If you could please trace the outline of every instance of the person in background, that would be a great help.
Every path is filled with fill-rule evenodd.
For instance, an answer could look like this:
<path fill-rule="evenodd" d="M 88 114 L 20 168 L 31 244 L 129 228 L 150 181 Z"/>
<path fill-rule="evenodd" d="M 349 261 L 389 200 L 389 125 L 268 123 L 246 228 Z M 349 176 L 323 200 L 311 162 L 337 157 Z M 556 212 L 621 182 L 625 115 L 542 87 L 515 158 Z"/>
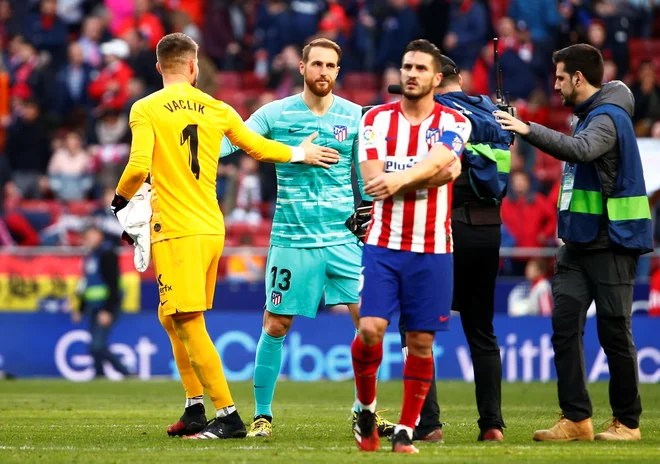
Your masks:
<path fill-rule="evenodd" d="M 444 38 L 444 49 L 449 52 L 459 68 L 471 70 L 482 48 L 488 42 L 489 22 L 486 5 L 480 1 L 470 0 L 460 0 L 453 2 L 449 22 L 449 32 Z"/>
<path fill-rule="evenodd" d="M 23 198 L 41 198 L 47 186 L 46 170 L 50 156 L 50 148 L 49 133 L 41 113 L 40 107 L 36 100 L 29 99 L 17 105 L 18 117 L 7 129 L 6 154 L 12 174 L 12 179 Z"/>
<path fill-rule="evenodd" d="M 96 379 L 104 376 L 104 361 L 109 362 L 114 369 L 126 377 L 130 375 L 128 368 L 122 364 L 118 357 L 108 349 L 108 339 L 112 326 L 116 322 L 120 309 L 121 296 L 119 286 L 119 270 L 118 257 L 112 245 L 105 242 L 103 231 L 95 225 L 91 225 L 84 233 L 84 244 L 89 251 L 84 261 L 83 268 L 84 279 L 80 282 L 80 304 L 78 310 L 72 311 L 72 321 L 76 324 L 80 323 L 83 313 L 89 314 L 90 320 L 90 330 L 92 337 L 90 352 L 94 360 L 94 366 L 96 373 Z"/>
<path fill-rule="evenodd" d="M 114 199 L 115 189 L 111 187 L 106 187 L 103 191 L 99 207 L 92 212 L 92 216 L 95 223 L 105 234 L 106 241 L 112 242 L 118 247 L 121 243 L 121 237 L 123 233 L 123 229 L 110 209 L 107 205 L 111 204 L 113 197 Z"/>
<path fill-rule="evenodd" d="M 635 130 L 638 137 L 648 136 L 654 120 L 660 119 L 660 85 L 658 84 L 657 71 L 654 64 L 651 60 L 647 60 L 640 63 L 635 81 L 630 89 L 634 97 L 634 110 L 632 119 L 635 125 Z"/>
<path fill-rule="evenodd" d="M 137 29 L 146 36 L 151 49 L 155 50 L 158 42 L 165 34 L 165 29 L 161 20 L 155 14 L 150 11 L 150 0 L 134 0 L 134 14 L 124 19 L 120 24 L 116 32 L 118 36 L 122 36 L 127 30 L 133 29 Z"/>
<path fill-rule="evenodd" d="M 84 52 L 82 46 L 76 42 L 72 42 L 68 48 L 68 63 L 64 66 L 56 76 L 56 108 L 58 113 L 64 116 L 64 119 L 75 125 L 83 125 L 91 103 L 87 90 L 92 80 L 93 68 L 84 62 Z"/>
<path fill-rule="evenodd" d="M 379 21 L 381 32 L 375 51 L 375 65 L 377 69 L 382 70 L 386 67 L 399 65 L 402 51 L 408 43 L 418 37 L 421 27 L 417 16 L 406 0 L 388 0 L 386 13 L 383 18 Z"/>
<path fill-rule="evenodd" d="M 88 89 L 90 97 L 99 105 L 98 112 L 103 108 L 109 108 L 120 110 L 124 107 L 128 100 L 128 84 L 134 73 L 125 60 L 129 57 L 130 49 L 127 43 L 120 39 L 114 39 L 101 45 L 100 50 L 104 57 L 104 66 L 96 77 L 90 84 Z"/>
<path fill-rule="evenodd" d="M 67 25 L 59 18 L 56 11 L 57 7 L 57 0 L 41 0 L 38 13 L 33 13 L 28 17 L 25 32 L 36 48 L 40 51 L 45 51 L 49 53 L 52 58 L 52 63 L 56 67 L 66 62 Z"/>
<path fill-rule="evenodd" d="M 649 293 L 648 312 L 649 316 L 654 317 L 660 317 L 660 269 L 656 269 L 651 275 Z"/>
<path fill-rule="evenodd" d="M 83 23 L 81 36 L 77 42 L 82 48 L 84 59 L 84 63 L 96 69 L 100 68 L 102 66 L 103 58 L 100 49 L 100 45 L 104 30 L 102 18 L 96 16 L 86 17 Z"/>
<path fill-rule="evenodd" d="M 395 67 L 387 67 L 383 73 L 381 90 L 372 103 L 374 105 L 379 105 L 394 102 L 400 100 L 400 96 L 389 93 L 388 89 L 390 85 L 399 85 L 400 81 L 400 71 Z"/>
<path fill-rule="evenodd" d="M 514 317 L 519 316 L 536 316 L 551 317 L 553 306 L 551 284 L 547 276 L 547 262 L 543 259 L 534 258 L 530 260 L 527 264 L 525 271 L 526 282 L 520 284 L 524 290 L 525 296 L 516 298 L 512 301 L 511 296 L 509 303 L 509 315 Z"/>
<path fill-rule="evenodd" d="M 120 37 L 129 45 L 129 54 L 126 60 L 126 64 L 134 71 L 134 76 L 143 80 L 146 87 L 146 93 L 151 93 L 162 88 L 162 83 L 161 78 L 156 69 L 153 62 L 153 52 L 150 48 L 148 39 L 146 35 L 140 31 L 135 29 L 129 29 Z"/>
<path fill-rule="evenodd" d="M 511 174 L 511 189 L 503 201 L 501 209 L 502 220 L 514 237 L 517 247 L 536 248 L 548 246 L 549 241 L 555 236 L 556 218 L 553 206 L 544 196 L 531 190 L 529 175 L 521 170 Z M 527 260 L 523 258 L 513 261 L 514 275 L 523 275 Z"/>
<path fill-rule="evenodd" d="M 260 212 L 261 194 L 261 184 L 259 176 L 259 165 L 258 161 L 251 157 L 246 155 L 241 158 L 238 173 L 238 185 L 236 197 L 236 207 L 228 218 L 229 222 L 245 222 L 251 224 L 258 224 L 263 219 Z"/>
<path fill-rule="evenodd" d="M 50 187 L 58 199 L 63 201 L 80 200 L 84 199 L 94 183 L 90 171 L 91 164 L 89 155 L 85 149 L 81 135 L 75 132 L 69 132 L 65 137 L 63 146 L 56 150 L 49 163 L 48 172 Z"/>

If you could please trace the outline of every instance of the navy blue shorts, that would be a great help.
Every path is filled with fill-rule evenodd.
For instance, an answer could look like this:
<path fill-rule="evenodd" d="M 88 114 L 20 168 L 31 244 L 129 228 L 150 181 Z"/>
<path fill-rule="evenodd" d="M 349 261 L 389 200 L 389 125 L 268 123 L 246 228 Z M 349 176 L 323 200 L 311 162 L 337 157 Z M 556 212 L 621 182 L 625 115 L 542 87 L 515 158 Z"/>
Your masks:
<path fill-rule="evenodd" d="M 363 248 L 361 286 L 361 302 L 360 317 L 377 317 L 385 319 L 389 322 L 396 311 L 400 311 L 406 331 L 448 331 L 453 292 L 453 254 L 431 254 L 394 250 L 366 244 Z"/>

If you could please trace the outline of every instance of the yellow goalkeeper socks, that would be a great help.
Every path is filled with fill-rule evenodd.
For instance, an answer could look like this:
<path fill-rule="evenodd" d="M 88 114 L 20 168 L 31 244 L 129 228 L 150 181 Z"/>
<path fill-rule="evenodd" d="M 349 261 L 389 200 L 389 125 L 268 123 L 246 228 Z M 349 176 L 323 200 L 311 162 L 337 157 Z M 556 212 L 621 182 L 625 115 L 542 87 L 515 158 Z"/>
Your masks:
<path fill-rule="evenodd" d="M 173 320 L 171 316 L 164 316 L 162 309 L 162 305 L 159 305 L 158 314 L 160 322 L 166 331 L 170 339 L 175 362 L 177 366 L 186 395 L 186 399 L 203 398 L 203 387 L 191 365 L 188 353 L 184 345 L 179 338 L 173 324 Z"/>
<path fill-rule="evenodd" d="M 190 362 L 199 380 L 210 396 L 217 411 L 222 411 L 220 415 L 229 410 L 224 408 L 233 407 L 234 403 L 224 374 L 220 358 L 206 329 L 203 313 L 197 312 L 193 313 L 179 313 L 172 316 L 174 327 L 179 338 L 186 348 Z"/>

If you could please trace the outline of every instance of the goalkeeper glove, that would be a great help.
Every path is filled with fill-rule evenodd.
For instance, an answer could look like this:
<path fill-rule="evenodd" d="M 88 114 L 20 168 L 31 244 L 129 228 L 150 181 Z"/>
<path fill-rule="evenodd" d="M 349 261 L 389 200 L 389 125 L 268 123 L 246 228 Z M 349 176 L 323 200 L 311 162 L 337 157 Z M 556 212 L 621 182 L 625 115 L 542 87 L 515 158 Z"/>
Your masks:
<path fill-rule="evenodd" d="M 117 217 L 117 214 L 129 204 L 129 200 L 128 200 L 116 193 L 111 203 L 111 209 L 113 214 Z M 134 240 L 124 231 L 121 236 L 121 240 L 126 242 L 130 245 L 134 245 Z"/>
<path fill-rule="evenodd" d="M 112 212 L 116 217 L 118 213 L 118 212 L 125 208 L 129 203 L 129 200 L 128 200 L 116 193 L 111 203 L 111 208 Z"/>
<path fill-rule="evenodd" d="M 369 224 L 371 220 L 372 202 L 366 201 L 363 200 L 354 213 L 349 217 L 345 223 L 346 227 L 362 242 L 364 241 Z"/>
<path fill-rule="evenodd" d="M 125 231 L 122 236 L 122 239 L 134 245 L 134 263 L 138 272 L 144 272 L 148 267 L 150 260 L 150 224 L 152 215 L 152 211 L 150 203 L 151 186 L 145 182 L 140 189 L 129 202 L 122 197 L 116 194 L 111 206 L 120 224 Z"/>

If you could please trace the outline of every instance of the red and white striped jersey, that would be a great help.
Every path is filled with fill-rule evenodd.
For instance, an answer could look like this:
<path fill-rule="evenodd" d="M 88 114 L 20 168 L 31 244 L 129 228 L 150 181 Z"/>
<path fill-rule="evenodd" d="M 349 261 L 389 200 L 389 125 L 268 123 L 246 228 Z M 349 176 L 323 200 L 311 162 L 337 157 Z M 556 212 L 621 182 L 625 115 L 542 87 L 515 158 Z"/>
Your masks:
<path fill-rule="evenodd" d="M 527 315 L 536 315 L 548 317 L 552 315 L 553 306 L 554 306 L 552 294 L 551 282 L 546 278 L 541 278 L 532 282 L 530 290 Z"/>
<path fill-rule="evenodd" d="M 471 125 L 468 119 L 456 111 L 436 103 L 433 113 L 419 125 L 412 126 L 402 113 L 400 101 L 371 108 L 362 118 L 359 135 L 359 161 L 384 160 L 385 173 L 406 170 L 427 157 L 432 146 L 437 143 L 443 144 L 460 158 L 471 131 Z M 436 188 L 424 189 L 393 196 L 381 201 L 374 202 L 371 222 L 366 236 L 365 243 L 391 249 L 424 253 L 451 253 L 453 249 L 451 229 L 452 184 Z"/>

